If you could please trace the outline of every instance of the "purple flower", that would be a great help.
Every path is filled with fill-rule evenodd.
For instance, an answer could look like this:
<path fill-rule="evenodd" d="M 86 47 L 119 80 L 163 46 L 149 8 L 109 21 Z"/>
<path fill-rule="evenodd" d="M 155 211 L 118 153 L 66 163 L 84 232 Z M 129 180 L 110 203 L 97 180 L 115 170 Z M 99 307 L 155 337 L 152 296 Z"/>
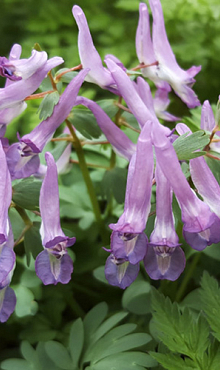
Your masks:
<path fill-rule="evenodd" d="M 139 61 L 145 65 L 150 65 L 157 62 L 151 38 L 150 29 L 150 25 L 148 9 L 146 3 L 140 3 L 139 8 L 139 20 L 136 35 L 136 50 Z M 157 87 L 168 91 L 168 93 L 171 89 L 168 83 L 162 80 L 158 75 L 158 65 L 154 65 L 147 67 L 143 68 L 142 71 L 143 76 L 147 77 L 153 81 Z"/>
<path fill-rule="evenodd" d="M 144 75 L 154 81 L 158 88 L 165 88 L 158 85 L 158 80 L 165 81 L 170 84 L 175 92 L 190 109 L 199 105 L 200 103 L 195 93 L 191 88 L 195 81 L 194 76 L 201 70 L 201 66 L 197 67 L 193 66 L 186 71 L 179 67 L 175 57 L 168 41 L 165 28 L 163 14 L 160 0 L 149 0 L 150 5 L 153 17 L 153 27 L 152 34 L 153 48 L 152 46 L 150 36 L 149 17 L 146 4 L 142 3 L 140 5 L 140 16 L 136 39 L 136 45 L 139 61 L 149 65 L 149 62 L 157 61 L 159 65 L 146 68 L 144 70 Z M 148 57 L 150 53 L 151 58 Z"/>
<path fill-rule="evenodd" d="M 105 112 L 94 102 L 86 98 L 79 96 L 76 100 L 76 105 L 82 104 L 90 109 L 93 113 L 95 117 L 100 128 L 110 143 L 117 154 L 124 157 L 129 161 L 131 157 L 135 150 L 135 144 L 126 136 L 124 132 L 117 127 L 111 120 Z"/>
<path fill-rule="evenodd" d="M 121 95 L 127 104 L 128 107 L 131 111 L 137 120 L 141 128 L 143 127 L 148 120 L 153 122 L 157 122 L 159 125 L 159 122 L 156 116 L 153 106 L 145 97 L 146 93 L 149 98 L 150 93 L 148 87 L 143 79 L 139 78 L 137 85 L 133 82 L 125 72 L 111 59 L 105 59 L 106 63 L 114 79 L 118 89 Z M 169 135 L 170 129 L 161 125 L 162 128 L 167 135 Z"/>
<path fill-rule="evenodd" d="M 67 252 L 67 248 L 75 243 L 75 238 L 68 238 L 63 232 L 60 225 L 59 200 L 59 194 L 57 174 L 57 170 L 55 162 L 52 155 L 48 152 L 46 152 L 45 157 L 47 164 L 47 171 L 41 188 L 40 197 L 40 209 L 42 220 L 40 231 L 43 245 L 45 250 L 37 256 L 35 264 L 36 272 L 37 276 L 42 280 L 45 285 L 52 284 L 56 284 L 60 282 L 64 284 L 68 283 L 71 277 L 73 270 L 73 264 L 71 259 Z"/>
<path fill-rule="evenodd" d="M 6 286 L 6 287 L 0 290 L 0 322 L 3 323 L 7 321 L 10 316 L 13 312 L 15 308 L 16 302 L 16 297 L 14 292 L 13 289 L 8 286 Z"/>
<path fill-rule="evenodd" d="M 9 230 L 6 242 L 0 245 L 0 322 L 5 322 L 7 320 L 14 310 L 16 302 L 15 292 L 9 287 L 15 266 L 15 254 L 13 250 L 14 242 L 11 226 L 9 224 Z"/>
<path fill-rule="evenodd" d="M 119 233 L 121 232 L 114 231 L 111 236 L 111 252 L 114 256 L 116 260 L 121 260 L 128 261 L 132 264 L 134 265 L 141 261 L 144 257 L 146 253 L 147 247 L 147 237 L 143 232 L 139 234 L 123 233 Z"/>
<path fill-rule="evenodd" d="M 145 267 L 147 272 L 152 279 L 161 279 L 176 280 L 185 268 L 185 257 L 183 252 L 179 245 L 179 241 L 174 226 L 174 219 L 172 211 L 172 191 L 168 181 L 157 163 L 155 175 L 156 181 L 156 215 L 155 226 L 150 238 L 150 242 L 148 245 L 147 252 L 144 261 Z"/>
<path fill-rule="evenodd" d="M 168 92 L 165 90 L 161 89 L 157 89 L 153 102 L 156 115 L 160 118 L 166 121 L 176 121 L 180 119 L 166 111 L 167 108 L 170 102 L 170 100 L 168 97 Z"/>
<path fill-rule="evenodd" d="M 106 262 L 105 269 L 105 276 L 108 281 L 110 285 L 121 287 L 119 288 L 124 289 L 127 287 L 135 280 L 138 275 L 139 271 L 139 264 L 131 264 L 127 261 L 121 260 L 117 260 L 112 253 L 108 258 Z"/>
<path fill-rule="evenodd" d="M 199 199 L 190 187 L 183 173 L 174 149 L 168 138 L 164 135 L 159 126 L 154 125 L 152 131 L 152 139 L 155 149 L 156 157 L 157 161 L 175 194 L 182 212 L 182 220 L 184 224 L 183 229 L 183 235 L 187 242 L 195 249 L 202 250 L 210 243 L 220 239 L 220 227 L 219 220 L 216 216 L 204 202 Z M 197 239 L 195 244 L 195 238 Z"/>
<path fill-rule="evenodd" d="M 46 76 L 49 71 L 53 68 L 63 63 L 63 59 L 59 57 L 55 57 L 48 60 L 46 52 L 39 52 L 35 50 L 32 51 L 32 56 L 28 59 L 18 59 L 20 55 L 19 44 L 13 47 L 11 52 L 14 56 L 14 58 L 11 62 L 11 73 L 20 79 L 16 81 L 10 81 L 10 83 L 7 83 L 5 87 L 0 89 L 0 109 L 2 109 L 16 106 L 21 102 L 28 96 L 38 89 L 42 81 Z"/>
<path fill-rule="evenodd" d="M 83 82 L 88 70 L 83 70 L 70 82 L 61 96 L 58 103 L 54 108 L 52 115 L 50 117 L 43 121 L 28 134 L 23 136 L 18 143 L 12 144 L 10 148 L 7 151 L 7 160 L 12 179 L 17 179 L 27 177 L 37 172 L 40 164 L 38 155 L 43 149 L 46 144 L 52 137 L 56 130 L 67 117 L 75 103 L 78 92 Z"/>
<path fill-rule="evenodd" d="M 110 73 L 107 69 L 103 67 L 101 58 L 96 49 L 93 42 L 88 25 L 85 15 L 82 9 L 77 5 L 73 5 L 72 12 L 77 24 L 79 29 L 78 40 L 78 47 L 81 63 L 84 69 L 89 67 L 90 71 L 86 78 L 86 81 L 94 83 L 104 88 L 111 88 L 112 85 L 114 85 L 114 81 Z M 114 91 L 114 87 L 112 90 Z"/>
<path fill-rule="evenodd" d="M 6 242 L 8 235 L 9 231 L 8 212 L 12 197 L 12 194 L 11 179 L 7 164 L 5 153 L 2 144 L 1 139 L 0 142 L 0 161 L 1 165 L 0 178 L 0 185 L 1 183 L 0 190 L 1 207 L 0 214 L 0 245 Z"/>
<path fill-rule="evenodd" d="M 128 172 L 124 211 L 116 224 L 110 224 L 109 227 L 114 231 L 124 234 L 138 234 L 142 233 L 146 226 L 146 223 L 150 209 L 151 192 L 154 166 L 153 151 L 150 133 L 152 124 L 148 121 L 144 126 L 139 137 L 136 151 L 133 155 L 130 162 Z"/>
<path fill-rule="evenodd" d="M 200 124 L 201 129 L 202 129 L 209 133 L 212 133 L 216 126 L 215 119 L 211 106 L 208 100 L 206 100 L 203 104 L 201 114 L 201 126 Z M 210 149 L 219 153 L 220 153 L 220 142 L 211 142 L 209 145 Z M 220 131 L 216 131 L 218 132 L 215 132 L 214 139 L 220 139 Z"/>

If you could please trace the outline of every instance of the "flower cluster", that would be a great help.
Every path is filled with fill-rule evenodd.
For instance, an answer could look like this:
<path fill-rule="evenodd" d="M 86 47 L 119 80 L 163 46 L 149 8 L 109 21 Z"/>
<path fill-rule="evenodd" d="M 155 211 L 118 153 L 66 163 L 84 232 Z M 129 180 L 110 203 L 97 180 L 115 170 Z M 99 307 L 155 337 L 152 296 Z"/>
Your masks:
<path fill-rule="evenodd" d="M 68 163 L 71 149 L 69 144 L 56 164 L 50 151 L 45 154 L 46 166 L 40 163 L 39 155 L 43 150 L 61 124 L 66 121 L 69 129 L 75 138 L 77 146 L 80 142 L 68 118 L 73 107 L 80 105 L 87 107 L 93 114 L 101 130 L 116 153 L 129 161 L 124 211 L 116 223 L 108 225 L 112 232 L 109 253 L 105 268 L 105 274 L 109 283 L 124 289 L 132 283 L 138 275 L 141 260 L 150 278 L 176 280 L 185 268 L 185 257 L 175 229 L 175 220 L 172 209 L 173 193 L 180 207 L 183 226 L 183 237 L 192 248 L 201 251 L 207 246 L 220 241 L 220 187 L 203 157 L 190 159 L 190 172 L 195 191 L 191 188 L 182 170 L 181 165 L 173 145 L 177 137 L 171 129 L 161 124 L 159 118 L 172 122 L 179 118 L 166 111 L 169 104 L 169 93 L 172 89 L 189 108 L 193 108 L 201 104 L 192 88 L 194 78 L 201 68 L 193 66 L 186 71 L 178 65 L 167 38 L 160 0 L 149 0 L 153 18 L 152 37 L 147 5 L 140 2 L 140 13 L 136 36 L 136 50 L 142 75 L 135 80 L 131 79 L 125 67 L 118 58 L 112 55 L 105 56 L 105 68 L 94 45 L 86 18 L 81 8 L 75 4 L 72 11 L 79 30 L 78 41 L 81 70 L 71 81 L 60 96 L 51 114 L 30 132 L 22 137 L 18 134 L 18 142 L 10 145 L 4 136 L 8 124 L 25 110 L 27 106 L 26 100 L 37 90 L 51 69 L 64 62 L 60 57 L 48 58 L 46 52 L 33 50 L 30 59 L 20 59 L 21 51 L 20 45 L 14 44 L 8 58 L 0 57 L 0 75 L 6 78 L 5 88 L 0 89 L 0 141 L 1 177 L 0 196 L 1 200 L 0 221 L 0 321 L 5 322 L 14 310 L 16 300 L 14 292 L 9 286 L 15 265 L 14 241 L 8 213 L 12 198 L 12 181 L 34 176 L 42 179 L 39 204 L 41 220 L 40 232 L 43 246 L 43 250 L 36 258 L 35 266 L 37 275 L 45 285 L 69 282 L 73 269 L 73 263 L 66 249 L 75 243 L 75 238 L 70 238 L 63 233 L 60 223 L 58 177 L 58 172 Z M 135 117 L 139 125 L 140 133 L 137 143 L 133 143 L 123 131 L 115 124 L 98 104 L 84 96 L 78 96 L 80 88 L 84 81 L 93 83 L 117 96 L 127 104 L 126 109 Z M 210 134 L 210 149 L 219 152 L 219 142 L 211 140 L 220 136 L 210 104 L 207 100 L 202 106 L 201 128 Z M 156 189 L 156 215 L 154 229 L 148 239 L 145 230 L 151 208 L 152 191 Z M 182 123 L 177 123 L 176 128 L 177 134 L 188 136 L 192 134 L 189 128 Z M 153 99 L 148 83 L 143 76 L 154 82 L 156 91 Z M 51 75 L 53 92 L 58 93 L 57 82 Z"/>

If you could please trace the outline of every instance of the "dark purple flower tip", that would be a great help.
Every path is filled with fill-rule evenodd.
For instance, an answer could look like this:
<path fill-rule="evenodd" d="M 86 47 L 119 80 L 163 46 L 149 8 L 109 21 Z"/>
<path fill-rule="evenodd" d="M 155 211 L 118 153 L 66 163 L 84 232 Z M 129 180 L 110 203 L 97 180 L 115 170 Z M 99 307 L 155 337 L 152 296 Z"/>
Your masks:
<path fill-rule="evenodd" d="M 57 245 L 61 245 L 65 248 L 71 246 L 75 243 L 76 239 L 75 237 L 71 238 L 61 235 L 63 236 L 57 236 L 50 240 L 45 244 L 45 248 L 51 248 L 53 249 L 57 247 Z"/>
<path fill-rule="evenodd" d="M 6 153 L 6 156 L 8 167 L 12 180 L 17 179 L 24 178 L 28 177 L 37 172 L 40 162 L 39 158 L 37 154 L 33 154 L 28 156 L 24 156 L 23 153 L 22 144 L 20 143 L 13 143 L 8 149 Z M 26 149 L 26 153 L 27 155 L 27 151 Z"/>
<path fill-rule="evenodd" d="M 16 302 L 16 297 L 14 292 L 12 288 L 8 287 L 5 288 L 0 290 L 0 322 L 2 322 L 3 323 L 7 321 L 10 316 L 13 312 L 15 308 Z"/>
<path fill-rule="evenodd" d="M 120 259 L 125 259 L 129 261 L 130 263 L 134 265 L 143 260 L 147 250 L 147 236 L 143 233 L 139 234 L 121 233 L 116 231 L 112 233 L 111 238 L 111 250 L 114 256 L 117 260 Z"/>
<path fill-rule="evenodd" d="M 7 285 L 10 283 L 10 278 L 11 280 L 10 274 L 12 271 L 14 267 L 15 263 L 15 254 L 14 252 L 9 246 L 5 245 L 2 247 L 1 245 L 0 250 L 0 289 L 2 289 Z"/>
<path fill-rule="evenodd" d="M 8 59 L 4 57 L 0 57 L 0 75 L 3 77 L 5 77 L 12 81 L 17 81 L 22 79 L 22 77 L 15 74 L 16 70 L 15 66 L 13 66 L 13 65 Z"/>
<path fill-rule="evenodd" d="M 57 256 L 52 253 L 57 251 L 50 250 L 48 249 L 41 252 L 37 257 L 35 263 L 35 267 L 37 276 L 41 279 L 44 285 L 54 284 L 55 286 L 59 282 L 63 284 L 67 284 L 70 281 L 73 270 L 73 262 L 69 255 L 65 254 L 57 258 Z"/>
<path fill-rule="evenodd" d="M 145 268 L 147 272 L 151 279 L 157 280 L 161 279 L 165 279 L 173 281 L 177 279 L 183 271 L 185 267 L 185 257 L 184 253 L 180 247 L 176 247 L 172 248 L 163 246 L 158 247 L 153 247 L 149 246 L 145 257 L 144 262 Z"/>
<path fill-rule="evenodd" d="M 112 253 L 108 258 L 106 262 L 105 269 L 105 276 L 110 285 L 116 286 L 120 287 L 118 288 L 124 289 L 130 285 L 135 280 L 138 275 L 139 271 L 139 264 L 134 265 L 129 263 L 130 262 L 122 260 L 117 260 L 114 256 Z"/>
<path fill-rule="evenodd" d="M 200 251 L 204 249 L 209 245 L 220 242 L 220 219 L 216 216 L 215 215 L 213 224 L 208 228 L 200 232 L 187 232 L 187 231 L 183 229 L 183 234 L 184 238 L 189 245 L 194 249 Z"/>

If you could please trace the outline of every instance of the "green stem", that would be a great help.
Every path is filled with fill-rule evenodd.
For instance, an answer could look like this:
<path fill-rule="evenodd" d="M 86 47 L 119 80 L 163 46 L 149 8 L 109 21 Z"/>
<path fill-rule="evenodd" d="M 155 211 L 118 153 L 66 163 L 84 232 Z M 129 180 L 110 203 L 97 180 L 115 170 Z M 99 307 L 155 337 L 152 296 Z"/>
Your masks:
<path fill-rule="evenodd" d="M 14 207 L 21 217 L 26 225 L 28 226 L 32 226 L 33 225 L 32 222 L 23 208 L 22 208 L 17 205 L 14 206 L 16 207 Z"/>
<path fill-rule="evenodd" d="M 68 127 L 73 138 L 73 144 L 79 161 L 79 165 L 81 169 L 82 173 L 87 189 L 93 209 L 93 210 L 95 217 L 100 229 L 100 233 L 102 238 L 102 242 L 106 245 L 109 244 L 109 236 L 106 235 L 105 226 L 102 218 L 101 213 L 95 192 L 94 188 L 85 159 L 83 150 L 80 142 L 70 122 L 66 119 L 66 123 Z"/>
<path fill-rule="evenodd" d="M 190 279 L 191 279 L 192 276 L 196 266 L 200 258 L 201 254 L 202 253 L 197 252 L 194 257 L 188 270 L 181 284 L 176 296 L 176 301 L 179 302 L 181 302 L 180 301 L 184 295 L 186 289 Z"/>

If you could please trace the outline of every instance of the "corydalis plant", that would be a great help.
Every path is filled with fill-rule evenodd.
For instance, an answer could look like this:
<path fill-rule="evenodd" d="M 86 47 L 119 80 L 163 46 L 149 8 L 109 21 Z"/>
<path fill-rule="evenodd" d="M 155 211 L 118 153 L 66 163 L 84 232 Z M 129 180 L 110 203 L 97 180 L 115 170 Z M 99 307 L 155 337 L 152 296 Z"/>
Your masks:
<path fill-rule="evenodd" d="M 60 225 L 59 200 L 59 195 L 57 173 L 56 165 L 52 155 L 48 151 L 45 155 L 45 157 L 47 164 L 47 171 L 42 184 L 40 195 L 40 209 L 42 220 L 40 232 L 44 249 L 37 257 L 35 265 L 37 275 L 42 280 L 45 285 L 52 284 L 56 284 L 60 282 L 64 284 L 68 283 L 71 277 L 73 270 L 73 262 L 67 252 L 67 248 L 75 243 L 75 238 L 68 238 L 63 232 Z"/>

